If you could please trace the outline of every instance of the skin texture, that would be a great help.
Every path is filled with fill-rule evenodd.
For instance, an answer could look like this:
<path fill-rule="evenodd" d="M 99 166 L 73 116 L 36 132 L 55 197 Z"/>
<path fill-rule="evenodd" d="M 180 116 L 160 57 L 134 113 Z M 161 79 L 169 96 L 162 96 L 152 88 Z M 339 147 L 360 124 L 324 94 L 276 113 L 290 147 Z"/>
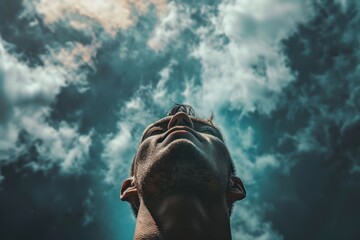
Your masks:
<path fill-rule="evenodd" d="M 179 111 L 175 115 L 166 117 L 152 124 L 145 130 L 135 157 L 133 176 L 125 180 L 121 189 L 121 199 L 128 202 L 138 210 L 134 239 L 231 239 L 230 220 L 229 214 L 231 205 L 236 201 L 244 198 L 246 193 L 240 178 L 234 175 L 231 165 L 231 158 L 219 130 L 211 122 L 200 119 Z"/>

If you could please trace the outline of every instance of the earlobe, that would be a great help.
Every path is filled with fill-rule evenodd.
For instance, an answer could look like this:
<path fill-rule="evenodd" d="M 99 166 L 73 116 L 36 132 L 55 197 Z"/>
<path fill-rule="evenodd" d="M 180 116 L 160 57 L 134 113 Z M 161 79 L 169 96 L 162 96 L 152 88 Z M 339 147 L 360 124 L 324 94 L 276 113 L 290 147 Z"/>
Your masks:
<path fill-rule="evenodd" d="M 246 192 L 243 184 L 240 178 L 235 176 L 231 176 L 227 192 L 227 199 L 229 204 L 231 204 L 246 197 Z"/>
<path fill-rule="evenodd" d="M 134 204 L 138 202 L 138 191 L 136 186 L 135 185 L 134 177 L 130 177 L 123 182 L 121 189 L 120 195 L 120 199 L 123 201 L 127 201 L 130 203 Z"/>

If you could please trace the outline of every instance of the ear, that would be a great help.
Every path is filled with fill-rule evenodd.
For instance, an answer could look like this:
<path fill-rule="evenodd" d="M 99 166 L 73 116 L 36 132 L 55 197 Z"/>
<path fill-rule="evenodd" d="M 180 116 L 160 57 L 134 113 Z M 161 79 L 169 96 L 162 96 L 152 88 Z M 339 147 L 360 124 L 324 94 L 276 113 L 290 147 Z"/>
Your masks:
<path fill-rule="evenodd" d="M 134 177 L 130 177 L 125 180 L 122 185 L 120 194 L 120 198 L 122 201 L 126 201 L 132 204 L 135 204 L 139 202 L 137 186 L 136 188 L 135 184 Z"/>
<path fill-rule="evenodd" d="M 235 176 L 230 176 L 229 187 L 228 185 L 227 194 L 227 200 L 230 205 L 236 201 L 240 200 L 246 197 L 246 192 L 243 184 L 240 178 Z"/>

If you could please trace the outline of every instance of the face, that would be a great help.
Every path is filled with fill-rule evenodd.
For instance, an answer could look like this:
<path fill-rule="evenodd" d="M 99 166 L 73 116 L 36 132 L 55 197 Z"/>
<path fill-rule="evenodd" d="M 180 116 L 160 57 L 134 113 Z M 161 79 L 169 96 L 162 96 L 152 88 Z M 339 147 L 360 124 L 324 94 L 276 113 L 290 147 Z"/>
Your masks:
<path fill-rule="evenodd" d="M 211 122 L 194 117 L 181 112 L 174 115 L 162 119 L 150 125 L 144 132 L 134 162 L 134 171 L 135 183 L 141 196 L 161 196 L 165 194 L 181 193 L 194 194 L 201 194 L 204 196 L 224 196 L 228 186 L 231 173 L 231 159 L 220 132 Z"/>

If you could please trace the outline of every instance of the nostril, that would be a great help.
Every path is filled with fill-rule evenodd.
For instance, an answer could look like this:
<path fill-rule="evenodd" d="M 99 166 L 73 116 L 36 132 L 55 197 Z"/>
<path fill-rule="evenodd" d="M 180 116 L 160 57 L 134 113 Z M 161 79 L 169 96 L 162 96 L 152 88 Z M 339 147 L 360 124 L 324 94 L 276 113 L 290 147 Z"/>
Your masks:
<path fill-rule="evenodd" d="M 168 130 L 169 129 L 175 126 L 181 125 L 186 126 L 192 128 L 193 128 L 193 124 L 191 120 L 187 114 L 182 112 L 181 112 L 174 115 L 173 116 L 169 122 L 168 126 Z"/>
<path fill-rule="evenodd" d="M 184 122 L 190 126 L 191 126 L 191 125 L 190 121 L 184 118 Z"/>

